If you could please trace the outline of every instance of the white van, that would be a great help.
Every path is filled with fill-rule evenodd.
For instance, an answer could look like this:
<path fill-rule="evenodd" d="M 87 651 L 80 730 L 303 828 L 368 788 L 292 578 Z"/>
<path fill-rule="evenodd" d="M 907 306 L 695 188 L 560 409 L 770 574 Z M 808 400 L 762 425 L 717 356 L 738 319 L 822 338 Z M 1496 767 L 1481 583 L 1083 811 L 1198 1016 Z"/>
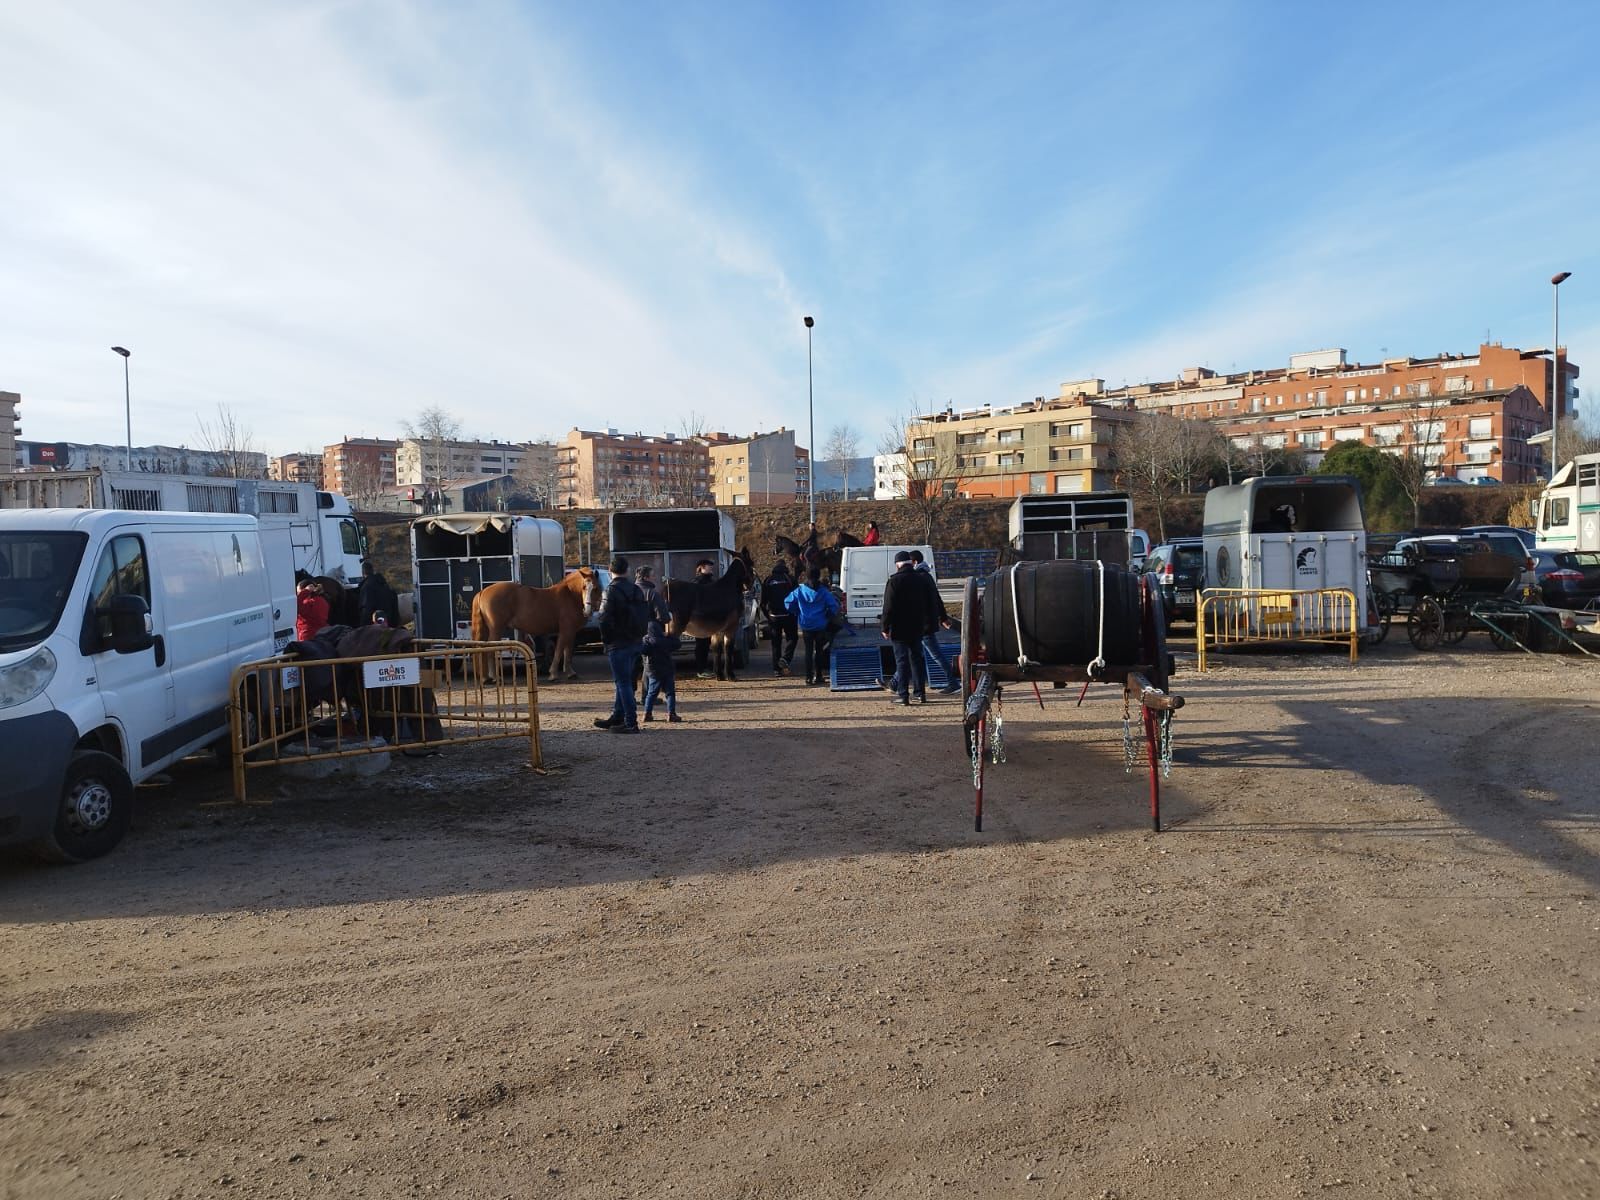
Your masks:
<path fill-rule="evenodd" d="M 933 548 L 928 545 L 880 545 L 869 547 L 846 547 L 841 552 L 840 586 L 846 596 L 844 616 L 853 626 L 877 622 L 880 617 L 884 592 L 888 577 L 895 572 L 895 555 L 901 551 L 920 551 L 931 572 L 936 571 Z"/>
<path fill-rule="evenodd" d="M 7 783 L 0 791 L 0 844 L 26 843 L 45 858 L 72 863 L 102 855 L 117 845 L 129 826 L 135 785 L 180 758 L 227 735 L 230 676 L 236 664 L 272 656 L 275 630 L 292 628 L 294 614 L 272 599 L 275 592 L 292 596 L 292 559 L 272 554 L 288 581 L 276 581 L 254 516 L 131 511 L 56 509 L 0 511 L 0 757 Z"/>

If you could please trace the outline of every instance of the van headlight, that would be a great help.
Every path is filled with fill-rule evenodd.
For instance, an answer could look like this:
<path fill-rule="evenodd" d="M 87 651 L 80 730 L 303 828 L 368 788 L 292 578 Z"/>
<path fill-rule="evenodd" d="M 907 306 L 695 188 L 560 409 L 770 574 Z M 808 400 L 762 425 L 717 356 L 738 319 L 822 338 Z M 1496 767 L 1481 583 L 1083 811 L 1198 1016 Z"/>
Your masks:
<path fill-rule="evenodd" d="M 0 709 L 21 705 L 37 697 L 48 687 L 56 671 L 57 660 L 48 647 L 41 647 L 38 651 L 20 662 L 0 668 Z"/>

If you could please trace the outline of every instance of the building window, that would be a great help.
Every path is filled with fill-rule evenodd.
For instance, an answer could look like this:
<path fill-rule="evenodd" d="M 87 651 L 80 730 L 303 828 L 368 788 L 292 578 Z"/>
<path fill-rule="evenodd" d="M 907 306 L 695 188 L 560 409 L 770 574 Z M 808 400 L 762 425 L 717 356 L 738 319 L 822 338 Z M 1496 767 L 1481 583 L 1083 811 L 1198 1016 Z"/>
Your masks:
<path fill-rule="evenodd" d="M 1492 419 L 1488 417 L 1474 417 L 1469 420 L 1468 437 L 1475 439 L 1487 438 L 1492 436 Z"/>
<path fill-rule="evenodd" d="M 1344 395 L 1345 402 L 1350 403 L 1355 401 L 1357 397 L 1356 389 L 1350 388 L 1345 390 Z"/>

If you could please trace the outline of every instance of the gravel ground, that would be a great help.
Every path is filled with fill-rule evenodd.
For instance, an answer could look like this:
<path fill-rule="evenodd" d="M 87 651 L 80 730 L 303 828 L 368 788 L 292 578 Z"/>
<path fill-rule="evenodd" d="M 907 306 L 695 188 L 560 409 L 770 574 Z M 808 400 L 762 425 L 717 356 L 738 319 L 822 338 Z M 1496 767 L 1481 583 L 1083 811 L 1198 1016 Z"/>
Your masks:
<path fill-rule="evenodd" d="M 598 658 L 580 657 L 587 682 L 548 687 L 542 697 L 551 774 L 537 777 L 500 745 L 405 761 L 349 791 L 255 783 L 270 805 L 232 806 L 223 775 L 186 763 L 169 786 L 147 792 L 134 833 L 112 857 L 70 870 L 0 860 L 0 1196 L 43 1197 L 1197 1196 L 1594 1196 L 1600 1179 L 1600 1038 L 1596 1015 L 1600 796 L 1592 768 L 1598 664 L 1494 652 L 1478 639 L 1425 657 L 1389 644 L 1352 669 L 1333 654 L 1233 657 L 1206 677 L 1180 673 L 1177 766 L 1167 792 L 1168 832 L 1148 831 L 1143 780 L 1121 773 L 1118 696 L 1046 691 L 1044 711 L 1008 694 L 1009 762 L 991 773 L 985 832 L 976 834 L 953 700 L 893 711 L 879 693 L 830 695 L 768 678 L 682 684 L 685 723 L 619 739 L 587 728 L 609 696 Z"/>

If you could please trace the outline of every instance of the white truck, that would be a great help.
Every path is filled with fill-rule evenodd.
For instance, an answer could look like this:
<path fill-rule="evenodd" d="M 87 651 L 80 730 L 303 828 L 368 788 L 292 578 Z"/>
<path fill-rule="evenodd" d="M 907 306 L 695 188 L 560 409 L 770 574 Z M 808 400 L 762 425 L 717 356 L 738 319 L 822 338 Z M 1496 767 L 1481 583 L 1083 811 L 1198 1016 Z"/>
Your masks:
<path fill-rule="evenodd" d="M 1600 453 L 1578 455 L 1559 469 L 1537 501 L 1534 509 L 1536 544 L 1539 548 L 1557 551 L 1600 551 Z"/>
<path fill-rule="evenodd" d="M 52 861 L 79 862 L 111 851 L 128 829 L 136 785 L 180 758 L 227 736 L 231 673 L 238 664 L 270 657 L 275 651 L 274 629 L 294 619 L 273 597 L 294 582 L 284 533 L 265 534 L 249 515 L 55 508 L 0 512 L 0 757 L 6 779 L 0 789 L 0 844 L 25 844 Z"/>
<path fill-rule="evenodd" d="M 257 517 L 263 531 L 282 531 L 293 563 L 287 580 L 275 576 L 274 604 L 288 619 L 277 623 L 280 650 L 293 634 L 295 571 L 335 579 L 352 591 L 359 585 L 367 544 L 365 528 L 353 515 L 348 500 L 342 494 L 320 490 L 310 483 L 132 472 L 122 473 L 95 469 L 79 472 L 45 472 L 0 476 L 0 510 L 33 509 L 109 509 L 143 512 L 181 512 L 235 514 Z"/>
<path fill-rule="evenodd" d="M 424 517 L 412 522 L 410 533 L 417 636 L 446 639 L 470 637 L 471 604 L 478 592 L 494 582 L 517 582 L 530 587 L 548 587 L 560 582 L 564 574 L 564 531 L 559 522 L 550 519 L 500 513 L 470 513 Z"/>
<path fill-rule="evenodd" d="M 907 545 L 847 547 L 841 551 L 840 586 L 845 594 L 845 618 L 855 627 L 874 626 L 881 614 L 884 591 L 888 579 L 895 571 L 895 554 L 901 551 L 920 551 L 931 572 L 936 570 L 933 548 L 929 545 Z M 876 627 L 869 630 L 876 636 Z"/>

